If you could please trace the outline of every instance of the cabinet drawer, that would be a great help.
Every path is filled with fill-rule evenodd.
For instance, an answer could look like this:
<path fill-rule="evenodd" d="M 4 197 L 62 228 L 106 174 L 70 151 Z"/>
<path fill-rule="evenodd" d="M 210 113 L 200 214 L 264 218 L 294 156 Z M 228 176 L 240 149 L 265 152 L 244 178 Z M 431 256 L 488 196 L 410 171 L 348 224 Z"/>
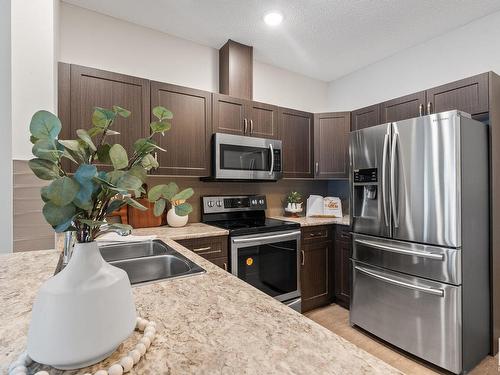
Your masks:
<path fill-rule="evenodd" d="M 215 237 L 210 237 L 200 238 L 181 240 L 177 241 L 177 242 L 190 250 L 207 259 L 210 259 L 226 257 L 226 259 L 228 255 L 227 246 L 227 236 L 219 236 Z"/>
<path fill-rule="evenodd" d="M 321 240 L 329 240 L 330 238 L 330 234 L 331 228 L 328 226 L 313 226 L 311 227 L 306 227 L 302 228 L 302 240 L 307 243 L 307 242 L 311 242 Z"/>
<path fill-rule="evenodd" d="M 336 226 L 335 235 L 335 239 L 338 241 L 350 242 L 352 238 L 350 232 L 350 227 L 348 226 L 344 226 L 338 225 Z"/>

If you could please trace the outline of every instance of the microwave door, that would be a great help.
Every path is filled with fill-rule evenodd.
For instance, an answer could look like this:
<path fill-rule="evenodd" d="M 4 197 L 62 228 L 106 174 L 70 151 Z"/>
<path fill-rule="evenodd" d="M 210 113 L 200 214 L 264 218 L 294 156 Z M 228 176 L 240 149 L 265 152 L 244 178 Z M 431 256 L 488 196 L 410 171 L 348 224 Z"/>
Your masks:
<path fill-rule="evenodd" d="M 350 183 L 351 191 L 351 205 L 353 213 L 352 223 L 354 232 L 386 237 L 391 237 L 391 213 L 389 183 L 391 127 L 390 123 L 350 132 L 350 147 L 351 169 Z"/>

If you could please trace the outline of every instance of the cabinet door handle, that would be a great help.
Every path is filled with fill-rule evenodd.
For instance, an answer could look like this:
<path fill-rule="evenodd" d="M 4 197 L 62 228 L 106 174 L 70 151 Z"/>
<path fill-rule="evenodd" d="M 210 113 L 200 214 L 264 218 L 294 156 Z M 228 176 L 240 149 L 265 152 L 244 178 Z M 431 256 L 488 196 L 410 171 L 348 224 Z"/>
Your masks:
<path fill-rule="evenodd" d="M 248 125 L 248 121 L 245 117 L 244 122 L 244 134 L 248 133 L 247 132 Z"/>
<path fill-rule="evenodd" d="M 319 162 L 316 162 L 315 165 L 315 174 L 318 175 L 319 171 Z"/>
<path fill-rule="evenodd" d="M 302 249 L 301 251 L 302 258 L 301 263 L 301 265 L 304 266 L 305 264 L 305 253 Z"/>
<path fill-rule="evenodd" d="M 420 104 L 419 107 L 419 116 L 423 116 L 424 114 L 424 104 Z"/>
<path fill-rule="evenodd" d="M 208 247 L 204 247 L 198 248 L 193 249 L 194 252 L 197 252 L 208 251 L 212 248 L 209 246 Z"/>
<path fill-rule="evenodd" d="M 226 272 L 228 270 L 227 263 L 224 262 L 223 264 L 223 268 Z"/>
<path fill-rule="evenodd" d="M 254 120 L 250 119 L 250 135 L 252 135 L 253 131 L 253 121 Z"/>
<path fill-rule="evenodd" d="M 432 113 L 432 102 L 429 101 L 427 104 L 427 115 L 433 114 Z"/>

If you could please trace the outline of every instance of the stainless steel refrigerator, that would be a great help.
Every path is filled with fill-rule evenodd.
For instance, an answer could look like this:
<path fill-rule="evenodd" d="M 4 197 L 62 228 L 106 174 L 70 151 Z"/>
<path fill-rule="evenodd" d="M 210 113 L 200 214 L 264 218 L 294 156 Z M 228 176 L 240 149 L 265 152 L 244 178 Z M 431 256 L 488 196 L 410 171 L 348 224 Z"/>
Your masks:
<path fill-rule="evenodd" d="M 471 370 L 489 351 L 490 320 L 489 293 L 489 245 L 488 132 L 487 125 L 471 119 L 469 114 L 457 111 L 450 111 L 386 124 L 351 132 L 350 137 L 352 230 L 353 234 L 352 263 L 353 271 L 350 319 L 352 325 L 356 325 L 392 344 L 436 365 L 455 373 Z"/>

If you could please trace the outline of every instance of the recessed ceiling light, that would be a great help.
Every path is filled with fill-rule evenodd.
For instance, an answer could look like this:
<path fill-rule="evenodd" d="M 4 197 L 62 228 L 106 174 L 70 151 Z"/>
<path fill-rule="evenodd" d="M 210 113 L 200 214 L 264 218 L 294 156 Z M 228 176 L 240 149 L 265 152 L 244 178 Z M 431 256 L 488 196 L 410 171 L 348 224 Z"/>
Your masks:
<path fill-rule="evenodd" d="M 283 16 L 281 13 L 273 11 L 268 13 L 264 16 L 264 21 L 267 25 L 271 26 L 275 26 L 279 25 L 282 21 L 283 20 Z"/>

